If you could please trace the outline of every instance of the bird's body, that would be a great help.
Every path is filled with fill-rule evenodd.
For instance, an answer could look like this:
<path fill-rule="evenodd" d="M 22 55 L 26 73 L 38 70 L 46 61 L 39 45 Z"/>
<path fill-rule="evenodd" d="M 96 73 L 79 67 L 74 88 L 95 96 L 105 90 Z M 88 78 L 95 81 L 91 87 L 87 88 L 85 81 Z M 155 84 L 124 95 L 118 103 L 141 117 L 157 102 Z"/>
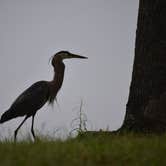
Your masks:
<path fill-rule="evenodd" d="M 34 118 L 34 117 L 36 113 L 46 102 L 53 103 L 56 97 L 56 96 L 62 85 L 64 76 L 65 66 L 63 62 L 63 59 L 68 58 L 86 58 L 86 57 L 75 55 L 70 53 L 66 51 L 61 51 L 54 55 L 53 59 L 52 60 L 52 64 L 54 68 L 54 76 L 52 81 L 39 81 L 35 83 L 27 89 L 20 95 L 18 97 L 13 103 L 9 109 L 2 114 L 0 121 L 0 123 L 2 123 L 17 117 L 24 116 L 25 116 L 25 118 L 15 131 L 15 141 L 16 139 L 17 133 L 19 129 L 26 120 L 28 118 L 32 116 L 32 124 L 31 131 L 34 138 L 35 138 L 35 135 L 33 130 Z"/>
<path fill-rule="evenodd" d="M 29 117 L 33 115 L 37 112 L 37 110 L 41 108 L 48 100 L 50 92 L 49 87 L 49 83 L 45 81 L 40 81 L 35 83 L 26 90 L 19 96 L 18 97 L 13 103 L 9 109 L 2 115 L 0 122 L 2 123 L 11 119 L 21 116 L 25 116 L 25 115 Z"/>

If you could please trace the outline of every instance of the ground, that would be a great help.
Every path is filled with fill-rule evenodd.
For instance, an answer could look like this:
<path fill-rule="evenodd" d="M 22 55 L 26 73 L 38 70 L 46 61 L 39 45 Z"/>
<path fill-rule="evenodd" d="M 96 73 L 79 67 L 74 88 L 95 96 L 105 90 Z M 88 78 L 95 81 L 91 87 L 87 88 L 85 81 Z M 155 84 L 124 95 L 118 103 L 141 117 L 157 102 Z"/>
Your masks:
<path fill-rule="evenodd" d="M 76 138 L 69 138 L 65 141 L 60 140 L 41 139 L 35 142 L 27 140 L 15 143 L 7 140 L 0 142 L 0 165 L 3 166 L 34 166 L 60 166 L 106 166 L 112 166 L 110 165 L 117 166 L 131 166 L 145 166 L 149 165 L 151 166 L 166 165 L 166 134 L 162 135 L 150 135 L 136 134 L 128 133 L 119 135 L 117 134 L 108 134 L 102 133 L 98 135 L 82 135 Z"/>

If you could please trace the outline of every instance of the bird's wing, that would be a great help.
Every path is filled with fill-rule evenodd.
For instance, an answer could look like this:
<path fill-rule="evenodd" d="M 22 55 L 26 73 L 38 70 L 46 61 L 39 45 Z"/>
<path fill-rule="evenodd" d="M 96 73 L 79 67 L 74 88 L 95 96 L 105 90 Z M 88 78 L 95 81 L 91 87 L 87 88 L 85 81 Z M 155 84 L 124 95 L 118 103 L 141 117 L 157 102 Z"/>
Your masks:
<path fill-rule="evenodd" d="M 29 111 L 33 110 L 37 110 L 43 106 L 46 102 L 48 100 L 49 90 L 48 83 L 45 81 L 40 81 L 35 83 L 27 89 L 15 100 L 11 106 L 11 109 L 18 110 L 22 109 L 27 110 L 29 109 Z"/>

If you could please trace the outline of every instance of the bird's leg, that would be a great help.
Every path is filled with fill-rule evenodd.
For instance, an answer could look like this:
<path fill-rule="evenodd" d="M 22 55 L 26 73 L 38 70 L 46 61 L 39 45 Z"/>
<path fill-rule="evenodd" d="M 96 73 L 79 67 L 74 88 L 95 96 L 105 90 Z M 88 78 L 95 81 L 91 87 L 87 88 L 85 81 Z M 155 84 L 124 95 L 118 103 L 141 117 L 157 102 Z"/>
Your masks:
<path fill-rule="evenodd" d="M 32 119 L 31 132 L 33 136 L 33 137 L 35 141 L 35 135 L 33 127 L 34 125 L 34 118 L 35 114 L 34 116 L 33 114 Z"/>
<path fill-rule="evenodd" d="M 27 115 L 24 119 L 15 131 L 14 134 L 14 141 L 16 142 L 17 133 L 20 128 L 26 120 L 28 117 Z"/>

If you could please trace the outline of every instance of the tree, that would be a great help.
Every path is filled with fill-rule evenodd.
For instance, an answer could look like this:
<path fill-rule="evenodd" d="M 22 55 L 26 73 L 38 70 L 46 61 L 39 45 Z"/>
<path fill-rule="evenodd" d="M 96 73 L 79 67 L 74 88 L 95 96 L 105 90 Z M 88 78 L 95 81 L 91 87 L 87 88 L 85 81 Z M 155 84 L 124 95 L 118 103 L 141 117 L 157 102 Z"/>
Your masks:
<path fill-rule="evenodd" d="M 121 129 L 126 129 L 135 131 L 148 132 L 146 131 L 155 132 L 162 132 L 166 131 L 166 0 L 140 0 L 139 5 L 139 9 L 137 26 L 135 48 L 135 55 L 133 69 L 132 78 L 129 95 L 128 101 L 126 107 L 126 115 Z"/>

